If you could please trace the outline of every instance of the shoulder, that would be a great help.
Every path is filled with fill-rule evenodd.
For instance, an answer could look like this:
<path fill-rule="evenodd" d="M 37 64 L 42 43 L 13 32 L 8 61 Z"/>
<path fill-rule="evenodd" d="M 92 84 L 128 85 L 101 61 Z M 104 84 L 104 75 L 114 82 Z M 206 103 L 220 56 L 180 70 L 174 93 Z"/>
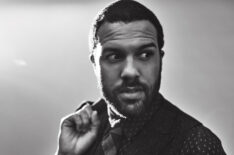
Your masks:
<path fill-rule="evenodd" d="M 202 154 L 221 155 L 225 155 L 225 153 L 222 147 L 221 141 L 220 141 L 218 137 L 207 128 L 201 125 L 201 126 L 194 127 L 194 128 L 190 130 L 185 138 L 181 151 L 181 154 L 183 155 L 194 154 L 198 155 Z"/>
<path fill-rule="evenodd" d="M 168 116 L 169 114 L 169 120 L 172 120 L 171 130 L 174 136 L 173 145 L 182 155 L 199 155 L 203 154 L 218 155 L 225 155 L 225 153 L 222 147 L 221 141 L 219 139 L 212 131 L 207 128 L 200 122 L 196 119 L 184 112 L 174 105 L 165 99 L 164 98 L 163 107 L 163 114 Z"/>
<path fill-rule="evenodd" d="M 188 131 L 192 128 L 196 126 L 198 126 L 202 125 L 202 123 L 198 121 L 198 120 L 186 113 L 176 106 L 167 100 L 163 97 L 162 98 L 161 115 L 165 116 L 167 119 L 168 120 L 174 120 L 171 123 L 174 127 L 175 128 L 179 130 L 184 133 L 184 132 Z"/>

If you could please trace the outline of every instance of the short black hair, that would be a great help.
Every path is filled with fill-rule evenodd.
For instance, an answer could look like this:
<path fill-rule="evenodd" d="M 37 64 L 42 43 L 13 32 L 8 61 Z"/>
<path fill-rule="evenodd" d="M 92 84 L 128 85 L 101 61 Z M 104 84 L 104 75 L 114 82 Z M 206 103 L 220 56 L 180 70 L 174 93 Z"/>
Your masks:
<path fill-rule="evenodd" d="M 157 33 L 157 38 L 160 51 L 161 51 L 164 44 L 164 38 L 163 29 L 158 19 L 153 12 L 140 3 L 133 0 L 119 0 L 112 3 L 103 9 L 97 16 L 92 26 L 90 36 L 90 49 L 93 51 L 96 47 L 99 42 L 98 38 L 97 33 L 102 24 L 106 22 L 112 23 L 117 22 L 122 22 L 127 23 L 140 20 L 147 20 L 149 21 L 153 24 L 156 29 Z"/>

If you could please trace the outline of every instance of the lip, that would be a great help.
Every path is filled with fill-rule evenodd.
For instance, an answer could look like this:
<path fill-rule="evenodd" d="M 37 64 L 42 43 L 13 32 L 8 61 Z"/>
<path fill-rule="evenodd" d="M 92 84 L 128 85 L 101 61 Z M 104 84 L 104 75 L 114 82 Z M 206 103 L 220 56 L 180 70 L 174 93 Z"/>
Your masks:
<path fill-rule="evenodd" d="M 141 92 L 144 90 L 140 87 L 126 87 L 122 89 L 121 89 L 120 93 L 132 93 Z"/>
<path fill-rule="evenodd" d="M 120 98 L 124 100 L 138 100 L 143 98 L 144 94 L 144 92 L 143 91 L 139 91 L 133 90 L 134 91 L 129 91 L 121 92 L 119 95 Z"/>

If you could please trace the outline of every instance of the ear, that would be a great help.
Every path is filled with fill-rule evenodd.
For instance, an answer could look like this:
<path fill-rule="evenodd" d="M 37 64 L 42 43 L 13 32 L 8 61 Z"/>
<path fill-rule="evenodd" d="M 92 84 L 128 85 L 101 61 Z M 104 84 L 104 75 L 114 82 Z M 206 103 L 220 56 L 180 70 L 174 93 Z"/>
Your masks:
<path fill-rule="evenodd" d="M 90 57 L 90 61 L 91 61 L 93 65 L 95 65 L 95 61 L 93 53 L 91 55 L 90 53 L 89 59 Z"/>
<path fill-rule="evenodd" d="M 92 55 L 91 53 L 89 57 L 92 64 L 93 70 L 96 76 L 98 75 L 98 72 L 97 67 L 99 66 L 96 65 L 94 53 L 92 53 Z"/>
<path fill-rule="evenodd" d="M 165 53 L 163 50 L 160 50 L 160 54 L 161 58 L 163 58 Z"/>

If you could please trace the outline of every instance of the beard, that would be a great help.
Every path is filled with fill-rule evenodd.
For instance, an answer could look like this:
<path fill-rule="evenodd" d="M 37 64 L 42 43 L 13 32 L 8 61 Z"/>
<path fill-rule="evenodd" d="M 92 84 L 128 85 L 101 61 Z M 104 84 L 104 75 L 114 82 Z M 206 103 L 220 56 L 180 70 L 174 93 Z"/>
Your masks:
<path fill-rule="evenodd" d="M 126 80 L 123 80 L 122 84 L 116 87 L 113 91 L 109 91 L 102 81 L 101 90 L 102 90 L 102 94 L 107 103 L 112 109 L 115 113 L 121 115 L 119 116 L 128 117 L 135 117 L 140 115 L 146 111 L 146 109 L 150 108 L 153 100 L 156 95 L 159 91 L 160 86 L 161 82 L 161 69 L 160 71 L 153 86 L 149 86 L 138 79 L 135 79 L 130 82 Z"/>

